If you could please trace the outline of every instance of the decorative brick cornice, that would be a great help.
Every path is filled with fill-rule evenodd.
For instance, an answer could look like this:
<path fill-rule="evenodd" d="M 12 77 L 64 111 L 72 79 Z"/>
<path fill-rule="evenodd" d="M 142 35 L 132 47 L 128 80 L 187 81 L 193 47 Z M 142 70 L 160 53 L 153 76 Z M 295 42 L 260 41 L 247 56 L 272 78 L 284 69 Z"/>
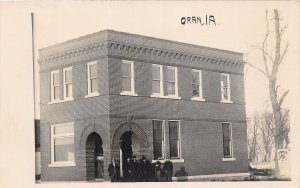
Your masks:
<path fill-rule="evenodd" d="M 194 61 L 213 64 L 217 65 L 228 66 L 232 67 L 239 68 L 243 67 L 244 63 L 245 62 L 239 61 L 235 61 L 227 59 L 215 57 L 200 55 L 193 54 L 186 52 L 182 52 L 165 49 L 160 49 L 147 46 L 136 45 L 132 44 L 126 44 L 114 41 L 109 41 L 108 44 L 108 48 L 116 50 L 125 51 L 129 51 L 127 52 L 149 55 L 171 58 L 186 61 L 186 60 L 190 61 Z"/>
<path fill-rule="evenodd" d="M 161 49 L 148 46 L 137 45 L 135 44 L 124 43 L 116 41 L 106 41 L 101 43 L 97 43 L 79 48 L 67 51 L 39 59 L 39 63 L 42 64 L 51 63 L 56 61 L 63 60 L 70 58 L 82 56 L 86 54 L 103 50 L 107 47 L 110 50 L 127 51 L 125 52 L 131 53 L 149 55 L 161 57 L 166 58 L 171 58 L 184 61 L 192 61 L 196 62 L 212 64 L 237 68 L 243 68 L 245 62 L 216 57 L 193 54 L 187 52 L 183 52 L 166 49 Z"/>
<path fill-rule="evenodd" d="M 77 57 L 85 55 L 89 53 L 96 52 L 105 49 L 106 43 L 96 43 L 91 45 L 90 45 L 75 49 L 56 54 L 42 58 L 40 58 L 38 62 L 41 64 L 45 64 L 55 62 L 61 60 L 65 60 L 71 58 Z"/>

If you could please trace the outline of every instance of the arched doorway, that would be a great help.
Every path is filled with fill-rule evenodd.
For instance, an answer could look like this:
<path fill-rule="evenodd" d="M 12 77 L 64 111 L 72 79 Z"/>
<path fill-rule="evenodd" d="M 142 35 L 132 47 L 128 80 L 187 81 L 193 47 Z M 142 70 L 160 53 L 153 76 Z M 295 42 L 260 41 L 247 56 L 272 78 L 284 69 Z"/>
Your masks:
<path fill-rule="evenodd" d="M 116 127 L 115 131 L 113 133 L 111 144 L 111 158 L 113 158 L 119 162 L 121 168 L 122 168 L 123 162 L 126 158 L 131 157 L 134 155 L 138 157 L 143 156 L 149 157 L 149 145 L 148 141 L 147 136 L 144 130 L 135 123 L 131 121 L 129 122 L 125 122 Z M 122 174 L 123 176 L 122 169 L 121 169 L 120 174 L 122 178 Z"/>
<path fill-rule="evenodd" d="M 133 155 L 140 155 L 140 141 L 136 134 L 134 132 L 130 131 L 125 131 L 127 132 L 123 133 L 120 139 L 120 147 L 122 151 L 122 159 L 125 160 L 128 158 L 132 158 Z"/>
<path fill-rule="evenodd" d="M 121 170 L 123 170 L 122 165 L 127 158 L 132 158 L 134 155 L 139 156 L 141 155 L 141 145 L 140 140 L 136 134 L 134 132 L 130 131 L 127 131 L 123 133 L 120 138 L 120 159 Z M 123 174 L 122 172 L 121 174 Z"/>
<path fill-rule="evenodd" d="M 93 181 L 98 179 L 102 179 L 103 178 L 104 170 L 103 149 L 103 142 L 100 136 L 100 135 L 95 132 L 93 132 L 87 137 L 86 146 L 86 166 L 87 180 Z"/>

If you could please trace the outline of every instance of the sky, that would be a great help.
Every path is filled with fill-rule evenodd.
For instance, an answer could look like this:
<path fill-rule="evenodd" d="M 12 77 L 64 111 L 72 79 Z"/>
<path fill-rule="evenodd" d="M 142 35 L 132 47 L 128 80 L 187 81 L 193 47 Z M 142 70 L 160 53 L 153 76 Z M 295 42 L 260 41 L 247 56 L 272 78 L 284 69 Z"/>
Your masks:
<path fill-rule="evenodd" d="M 237 2 L 230 5 L 226 4 L 216 4 L 205 2 L 174 2 L 170 3 L 162 2 L 102 2 L 100 3 L 87 3 L 83 5 L 79 3 L 74 3 L 68 6 L 60 6 L 56 4 L 38 7 L 34 12 L 34 22 L 36 58 L 38 58 L 38 49 L 69 40 L 106 29 L 109 29 L 154 37 L 222 49 L 244 53 L 247 57 L 247 61 L 258 66 L 262 65 L 261 53 L 253 47 L 262 43 L 266 30 L 265 12 L 268 7 L 270 19 L 273 15 L 272 6 L 267 6 L 266 3 L 254 3 L 244 4 Z M 254 112 L 263 110 L 265 101 L 268 97 L 268 88 L 267 81 L 262 75 L 252 68 L 245 66 L 245 84 L 246 106 L 247 116 L 250 116 Z M 180 21 L 182 17 L 191 17 L 194 16 L 199 17 L 203 20 L 208 16 L 214 16 L 216 24 L 211 23 L 211 25 L 189 24 L 182 25 Z M 284 90 L 289 88 L 289 77 L 287 77 L 290 67 L 288 61 L 289 51 L 285 62 L 283 62 L 279 74 L 281 89 Z M 293 15 L 281 6 L 280 13 L 283 19 L 283 23 L 287 26 Z M 289 40 L 289 34 L 287 31 L 285 39 Z M 37 101 L 39 101 L 38 94 L 36 92 Z M 288 109 L 288 103 L 284 104 Z M 273 27 L 272 22 L 269 27 Z M 40 85 L 37 81 L 36 86 Z M 36 109 L 39 108 L 37 103 Z M 37 109 L 37 117 L 39 116 Z"/>

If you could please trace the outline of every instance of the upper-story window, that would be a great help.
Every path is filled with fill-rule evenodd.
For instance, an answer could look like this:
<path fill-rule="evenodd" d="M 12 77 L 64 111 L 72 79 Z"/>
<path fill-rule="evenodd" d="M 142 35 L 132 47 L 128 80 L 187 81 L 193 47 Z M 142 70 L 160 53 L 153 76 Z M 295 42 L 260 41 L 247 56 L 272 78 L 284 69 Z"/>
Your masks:
<path fill-rule="evenodd" d="M 231 102 L 230 87 L 230 79 L 229 74 L 222 73 L 221 76 L 221 90 L 222 98 L 222 102 Z"/>
<path fill-rule="evenodd" d="M 136 95 L 135 92 L 134 74 L 134 62 L 132 61 L 127 61 L 123 60 L 122 63 L 122 90 L 121 94 L 130 95 Z"/>
<path fill-rule="evenodd" d="M 52 71 L 51 74 L 51 101 L 58 101 L 60 98 L 60 94 L 59 79 L 59 70 L 54 70 L 56 71 Z"/>
<path fill-rule="evenodd" d="M 204 100 L 203 97 L 203 93 L 202 76 L 202 71 L 200 70 L 192 70 L 192 97 L 193 95 L 192 100 Z"/>
<path fill-rule="evenodd" d="M 178 97 L 178 84 L 177 71 L 177 67 L 169 67 L 169 65 L 166 69 L 166 85 L 167 89 L 166 90 L 166 94 L 167 96 L 171 96 Z"/>
<path fill-rule="evenodd" d="M 73 99 L 73 92 L 72 75 L 72 67 L 67 67 L 69 68 L 64 68 L 63 71 L 63 83 L 64 95 L 64 99 Z"/>
<path fill-rule="evenodd" d="M 92 61 L 94 62 L 91 62 L 87 64 L 88 76 L 88 95 L 97 95 L 98 93 L 98 84 L 97 67 L 97 61 Z"/>
<path fill-rule="evenodd" d="M 158 65 L 154 64 L 152 66 L 152 95 L 163 96 L 163 80 L 162 65 Z"/>

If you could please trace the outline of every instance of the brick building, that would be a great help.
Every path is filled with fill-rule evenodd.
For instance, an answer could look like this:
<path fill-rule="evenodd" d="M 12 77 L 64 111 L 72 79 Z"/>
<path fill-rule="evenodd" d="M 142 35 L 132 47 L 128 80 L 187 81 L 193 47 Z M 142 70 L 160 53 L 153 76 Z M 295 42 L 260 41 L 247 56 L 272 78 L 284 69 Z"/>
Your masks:
<path fill-rule="evenodd" d="M 110 30 L 106 30 L 41 49 L 39 54 L 40 74 L 40 92 L 41 117 L 40 121 L 41 143 L 41 181 L 72 180 L 94 180 L 102 177 L 107 178 L 107 169 L 112 157 L 121 162 L 120 158 L 143 155 L 152 160 L 160 159 L 163 163 L 166 157 L 170 157 L 174 165 L 174 174 L 183 166 L 190 177 L 246 176 L 248 172 L 247 143 L 244 85 L 244 66 L 241 53 L 233 52 L 120 32 Z M 94 158 L 99 159 L 97 164 Z"/>

